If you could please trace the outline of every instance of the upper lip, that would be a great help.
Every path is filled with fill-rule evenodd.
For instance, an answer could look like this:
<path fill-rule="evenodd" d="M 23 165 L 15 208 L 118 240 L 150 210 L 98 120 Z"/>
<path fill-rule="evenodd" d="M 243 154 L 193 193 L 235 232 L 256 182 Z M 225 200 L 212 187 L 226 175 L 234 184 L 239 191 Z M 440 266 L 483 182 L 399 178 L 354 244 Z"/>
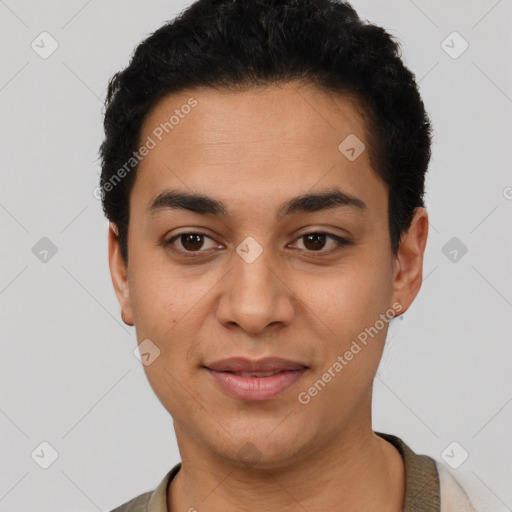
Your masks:
<path fill-rule="evenodd" d="M 216 371 L 243 372 L 262 372 L 275 371 L 296 370 L 300 370 L 308 368 L 307 366 L 301 363 L 277 357 L 270 357 L 257 360 L 253 360 L 242 357 L 235 357 L 221 360 L 205 365 L 209 369 Z"/>

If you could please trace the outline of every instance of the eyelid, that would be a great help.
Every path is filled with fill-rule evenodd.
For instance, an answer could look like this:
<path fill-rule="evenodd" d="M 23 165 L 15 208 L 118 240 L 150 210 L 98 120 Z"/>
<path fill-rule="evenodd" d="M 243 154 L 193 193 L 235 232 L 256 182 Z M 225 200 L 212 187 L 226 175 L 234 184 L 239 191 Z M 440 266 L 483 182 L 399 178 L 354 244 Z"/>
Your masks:
<path fill-rule="evenodd" d="M 309 256 L 325 256 L 337 251 L 344 247 L 353 245 L 352 241 L 342 236 L 320 229 L 312 229 L 297 236 L 296 236 L 293 242 L 294 243 L 309 235 L 314 234 L 324 235 L 335 242 L 337 246 L 333 249 L 325 251 L 325 250 L 314 251 L 305 249 L 297 249 L 297 250 L 304 252 Z M 170 238 L 163 241 L 163 245 L 179 255 L 182 255 L 186 257 L 196 257 L 199 255 L 211 254 L 215 249 L 193 251 L 184 251 L 173 246 L 173 242 L 183 235 L 190 234 L 199 235 L 209 239 L 215 242 L 215 240 L 208 234 L 199 230 L 190 230 L 190 229 L 174 235 Z"/>
<path fill-rule="evenodd" d="M 187 230 L 174 235 L 171 238 L 163 240 L 162 245 L 166 248 L 170 248 L 170 250 L 180 255 L 187 257 L 192 256 L 192 257 L 203 254 L 207 254 L 216 249 L 192 251 L 187 251 L 177 248 L 173 246 L 173 242 L 181 237 L 181 236 L 189 234 L 199 235 L 209 239 L 215 242 L 213 237 L 204 232 L 197 230 Z"/>
<path fill-rule="evenodd" d="M 316 255 L 327 255 L 337 251 L 343 247 L 348 246 L 354 243 L 342 236 L 332 233 L 320 230 L 316 231 L 310 231 L 302 234 L 295 238 L 294 242 L 296 242 L 307 236 L 311 234 L 325 235 L 325 237 L 332 240 L 336 243 L 336 248 L 329 250 L 321 250 L 317 251 L 307 250 L 302 250 L 309 255 L 315 256 Z"/>

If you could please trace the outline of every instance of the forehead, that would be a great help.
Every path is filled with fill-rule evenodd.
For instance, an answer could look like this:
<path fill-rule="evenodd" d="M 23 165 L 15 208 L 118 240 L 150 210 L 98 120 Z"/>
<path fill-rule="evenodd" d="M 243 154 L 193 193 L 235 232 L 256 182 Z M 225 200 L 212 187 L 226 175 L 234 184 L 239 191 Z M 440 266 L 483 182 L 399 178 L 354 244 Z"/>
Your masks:
<path fill-rule="evenodd" d="M 256 144 L 275 142 L 274 135 L 279 134 L 285 138 L 282 142 L 308 141 L 312 145 L 328 146 L 339 138 L 352 133 L 362 139 L 366 139 L 366 124 L 362 117 L 363 111 L 358 100 L 348 95 L 342 95 L 320 90 L 310 85 L 294 82 L 288 84 L 246 88 L 238 91 L 224 89 L 198 88 L 167 95 L 152 108 L 146 117 L 141 130 L 143 136 L 152 134 L 161 127 L 165 133 L 160 134 L 164 138 L 172 132 L 174 142 L 182 147 L 201 146 L 207 148 L 211 145 L 242 142 L 246 145 L 252 142 Z M 171 126 L 167 125 L 167 131 L 163 125 L 170 121 Z M 192 103 L 197 103 L 194 107 L 187 107 Z"/>
<path fill-rule="evenodd" d="M 354 98 L 327 93 L 303 84 L 289 83 L 279 86 L 269 86 L 237 91 L 197 88 L 169 95 L 160 100 L 147 115 L 142 127 L 140 139 L 142 144 L 151 138 L 153 147 L 140 161 L 135 186 L 145 196 L 146 206 L 165 188 L 179 188 L 212 194 L 212 190 L 226 197 L 240 197 L 249 193 L 252 197 L 277 198 L 303 193 L 317 184 L 321 187 L 342 187 L 345 192 L 354 196 L 369 195 L 376 186 L 381 194 L 383 184 L 370 166 L 367 128 L 361 107 Z M 353 146 L 359 154 L 356 159 L 346 157 L 347 144 Z"/>

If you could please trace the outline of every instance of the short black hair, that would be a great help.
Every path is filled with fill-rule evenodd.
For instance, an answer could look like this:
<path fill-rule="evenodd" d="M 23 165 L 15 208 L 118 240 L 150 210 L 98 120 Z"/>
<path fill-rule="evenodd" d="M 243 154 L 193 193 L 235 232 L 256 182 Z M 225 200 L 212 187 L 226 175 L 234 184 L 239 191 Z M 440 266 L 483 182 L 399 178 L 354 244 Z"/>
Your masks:
<path fill-rule="evenodd" d="M 400 43 L 381 27 L 360 19 L 350 3 L 333 0 L 198 0 L 142 41 L 135 50 L 127 67 L 113 76 L 109 82 L 105 106 L 104 126 L 105 138 L 100 147 L 102 166 L 100 185 L 103 210 L 108 220 L 116 224 L 122 257 L 128 262 L 129 198 L 136 174 L 138 161 L 132 157 L 141 145 L 141 127 L 151 108 L 166 95 L 198 87 L 234 90 L 280 84 L 298 80 L 315 86 L 319 89 L 355 98 L 364 115 L 371 167 L 388 186 L 388 217 L 392 253 L 396 255 L 402 235 L 409 227 L 416 207 L 424 207 L 424 181 L 431 154 L 432 129 L 413 74 L 402 62 Z"/>

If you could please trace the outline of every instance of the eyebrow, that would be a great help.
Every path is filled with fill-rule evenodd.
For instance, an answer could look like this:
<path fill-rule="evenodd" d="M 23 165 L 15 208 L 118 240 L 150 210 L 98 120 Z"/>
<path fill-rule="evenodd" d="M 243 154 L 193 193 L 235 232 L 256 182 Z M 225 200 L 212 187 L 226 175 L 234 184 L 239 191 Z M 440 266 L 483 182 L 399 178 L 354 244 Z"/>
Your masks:
<path fill-rule="evenodd" d="M 342 207 L 366 213 L 367 205 L 360 199 L 344 192 L 336 188 L 332 188 L 318 193 L 305 194 L 288 199 L 278 209 L 276 213 L 276 220 L 280 221 L 283 217 L 298 213 L 305 213 L 323 211 Z M 174 190 L 165 190 L 156 197 L 148 208 L 148 214 L 152 215 L 163 210 L 174 210 L 181 209 L 200 214 L 210 214 L 229 218 L 228 208 L 224 202 L 206 195 Z"/>

